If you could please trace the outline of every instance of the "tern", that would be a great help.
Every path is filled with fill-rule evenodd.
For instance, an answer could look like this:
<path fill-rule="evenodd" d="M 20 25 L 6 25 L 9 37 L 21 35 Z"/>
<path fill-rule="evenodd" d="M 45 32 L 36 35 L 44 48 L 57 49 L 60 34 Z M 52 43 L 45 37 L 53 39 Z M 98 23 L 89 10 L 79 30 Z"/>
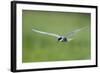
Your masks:
<path fill-rule="evenodd" d="M 63 42 L 68 42 L 72 40 L 73 38 L 72 37 L 80 31 L 86 28 L 87 27 L 82 27 L 84 28 L 80 28 L 70 32 L 68 32 L 66 36 L 63 36 L 53 33 L 46 32 L 35 29 L 32 28 L 32 31 L 38 33 L 50 36 L 55 37 L 56 37 L 58 41 Z"/>

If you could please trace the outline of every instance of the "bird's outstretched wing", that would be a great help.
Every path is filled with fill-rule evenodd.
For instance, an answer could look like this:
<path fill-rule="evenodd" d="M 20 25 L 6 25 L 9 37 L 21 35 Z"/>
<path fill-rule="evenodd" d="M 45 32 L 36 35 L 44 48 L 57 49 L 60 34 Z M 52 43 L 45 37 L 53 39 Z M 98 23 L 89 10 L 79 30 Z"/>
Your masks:
<path fill-rule="evenodd" d="M 34 29 L 31 30 L 34 31 L 34 32 L 46 35 L 52 36 L 58 38 L 62 36 L 52 33 L 48 33 L 48 32 L 41 31 Z"/>
<path fill-rule="evenodd" d="M 72 37 L 82 30 L 86 29 L 88 27 L 82 27 L 84 28 L 77 29 L 73 31 L 68 33 L 66 36 L 68 39 L 72 40 Z"/>

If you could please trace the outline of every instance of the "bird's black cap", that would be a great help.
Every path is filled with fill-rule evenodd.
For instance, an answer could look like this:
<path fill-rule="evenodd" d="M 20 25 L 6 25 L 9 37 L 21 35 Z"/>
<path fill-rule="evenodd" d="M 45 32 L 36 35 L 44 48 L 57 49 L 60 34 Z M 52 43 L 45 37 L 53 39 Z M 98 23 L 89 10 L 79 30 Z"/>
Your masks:
<path fill-rule="evenodd" d="M 59 42 L 61 40 L 63 42 L 67 42 L 67 38 L 65 37 L 59 37 L 58 40 Z"/>
<path fill-rule="evenodd" d="M 59 41 L 63 38 L 61 37 L 59 37 L 58 40 Z"/>

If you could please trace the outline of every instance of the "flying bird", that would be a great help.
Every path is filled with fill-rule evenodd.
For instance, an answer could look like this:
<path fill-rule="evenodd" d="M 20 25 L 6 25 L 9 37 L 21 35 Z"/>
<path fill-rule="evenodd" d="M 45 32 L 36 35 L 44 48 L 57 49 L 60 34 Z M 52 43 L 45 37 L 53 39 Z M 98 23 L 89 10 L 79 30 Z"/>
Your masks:
<path fill-rule="evenodd" d="M 86 29 L 86 27 L 82 27 L 84 28 L 80 28 L 70 32 L 68 32 L 66 36 L 64 36 L 53 33 L 46 32 L 34 29 L 33 27 L 32 30 L 32 31 L 38 33 L 50 36 L 55 37 L 56 37 L 58 41 L 63 42 L 68 42 L 74 39 L 72 37 L 78 33 L 80 31 Z"/>

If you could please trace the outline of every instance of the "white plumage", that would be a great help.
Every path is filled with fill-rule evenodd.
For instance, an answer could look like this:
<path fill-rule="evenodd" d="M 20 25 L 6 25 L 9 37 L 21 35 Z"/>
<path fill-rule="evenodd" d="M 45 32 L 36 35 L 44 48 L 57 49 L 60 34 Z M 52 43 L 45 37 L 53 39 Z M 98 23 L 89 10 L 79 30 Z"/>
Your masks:
<path fill-rule="evenodd" d="M 34 29 L 32 29 L 32 31 L 38 33 L 51 36 L 55 37 L 59 40 L 57 41 L 67 42 L 72 40 L 73 38 L 72 37 L 80 31 L 87 28 L 88 27 L 82 27 L 84 28 L 77 29 L 68 33 L 67 34 L 66 36 L 62 36 L 57 34 L 47 32 L 41 31 Z"/>
<path fill-rule="evenodd" d="M 34 29 L 32 29 L 32 31 L 42 34 L 53 36 L 59 38 L 60 36 L 56 34 L 52 33 L 45 32 Z"/>

